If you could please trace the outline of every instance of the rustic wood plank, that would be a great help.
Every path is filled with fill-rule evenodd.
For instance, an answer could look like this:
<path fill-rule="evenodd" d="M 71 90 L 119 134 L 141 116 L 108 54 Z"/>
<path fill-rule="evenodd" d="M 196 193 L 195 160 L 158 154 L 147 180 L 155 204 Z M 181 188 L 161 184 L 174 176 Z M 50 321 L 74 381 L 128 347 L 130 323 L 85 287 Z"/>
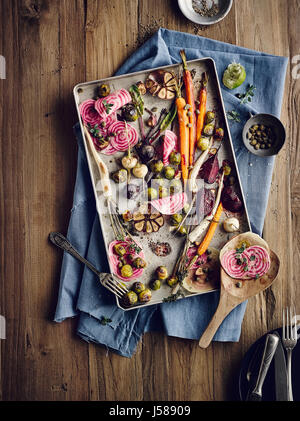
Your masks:
<path fill-rule="evenodd" d="M 93 80 L 112 76 L 125 60 L 135 49 L 137 36 L 137 25 L 138 1 L 122 2 L 115 0 L 100 1 L 86 0 L 86 19 L 85 30 L 86 40 L 85 44 L 86 54 L 86 80 Z M 141 365 L 141 359 L 139 351 L 132 359 L 123 358 L 109 351 L 104 346 L 89 345 L 89 355 L 90 399 L 95 400 L 143 400 L 143 388 L 141 387 L 143 372 Z"/>
<path fill-rule="evenodd" d="M 72 322 L 60 326 L 49 323 L 52 317 L 57 296 L 61 256 L 48 244 L 47 237 L 49 232 L 54 229 L 66 230 L 69 215 L 66 210 L 71 208 L 76 166 L 76 151 L 72 131 L 75 120 L 75 112 L 71 95 L 73 85 L 85 76 L 76 74 L 76 64 L 79 69 L 82 62 L 80 51 L 81 33 L 77 28 L 81 26 L 84 13 L 79 7 L 81 2 L 46 2 L 15 1 L 10 3 L 2 2 L 5 33 L 5 55 L 8 61 L 9 70 L 7 79 L 3 82 L 5 106 L 3 112 L 3 160 L 3 194 L 6 203 L 4 215 L 4 237 L 8 239 L 2 258 L 6 283 L 4 290 L 4 309 L 8 322 L 8 338 L 3 345 L 6 358 L 6 374 L 3 379 L 3 398 L 9 400 L 45 400 L 83 399 L 88 395 L 86 386 L 88 376 L 86 359 L 87 345 L 72 338 Z M 76 26 L 69 27 L 68 19 L 72 20 Z"/>

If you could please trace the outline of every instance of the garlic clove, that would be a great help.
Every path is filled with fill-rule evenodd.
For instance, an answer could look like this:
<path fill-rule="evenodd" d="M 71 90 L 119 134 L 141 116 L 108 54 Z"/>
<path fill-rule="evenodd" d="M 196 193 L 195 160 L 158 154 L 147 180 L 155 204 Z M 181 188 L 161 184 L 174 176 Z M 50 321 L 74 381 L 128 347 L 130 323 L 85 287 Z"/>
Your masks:
<path fill-rule="evenodd" d="M 232 217 L 224 220 L 223 225 L 224 230 L 229 233 L 235 232 L 239 230 L 239 224 L 240 226 L 238 219 L 234 217 Z"/>

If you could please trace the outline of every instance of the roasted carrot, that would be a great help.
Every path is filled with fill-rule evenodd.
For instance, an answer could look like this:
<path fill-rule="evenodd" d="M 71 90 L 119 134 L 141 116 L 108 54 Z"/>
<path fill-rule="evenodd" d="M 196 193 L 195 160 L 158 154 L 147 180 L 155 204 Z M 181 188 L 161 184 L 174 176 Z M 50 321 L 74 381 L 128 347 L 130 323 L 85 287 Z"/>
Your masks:
<path fill-rule="evenodd" d="M 183 67 L 183 80 L 185 88 L 187 104 L 190 106 L 188 110 L 189 122 L 189 165 L 192 167 L 194 163 L 194 155 L 196 139 L 196 123 L 195 108 L 194 87 L 193 80 L 190 72 L 187 67 L 185 51 L 181 49 L 180 54 L 182 59 Z"/>
<path fill-rule="evenodd" d="M 200 87 L 199 98 L 198 115 L 197 120 L 196 135 L 196 139 L 197 141 L 201 138 L 205 115 L 206 113 L 207 93 L 207 89 L 208 77 L 206 72 L 204 72 L 202 76 L 201 89 Z"/>
<path fill-rule="evenodd" d="M 214 216 L 210 224 L 207 232 L 203 240 L 199 246 L 197 250 L 197 253 L 199 256 L 206 252 L 212 239 L 219 222 L 223 209 L 222 203 L 220 203 Z"/>
<path fill-rule="evenodd" d="M 189 120 L 186 108 L 186 103 L 185 99 L 181 96 L 180 97 L 178 92 L 176 100 L 177 113 L 178 117 L 179 129 L 179 140 L 180 144 L 181 162 L 182 179 L 183 179 L 185 183 L 188 179 L 188 173 L 189 151 L 189 126 L 188 128 Z"/>

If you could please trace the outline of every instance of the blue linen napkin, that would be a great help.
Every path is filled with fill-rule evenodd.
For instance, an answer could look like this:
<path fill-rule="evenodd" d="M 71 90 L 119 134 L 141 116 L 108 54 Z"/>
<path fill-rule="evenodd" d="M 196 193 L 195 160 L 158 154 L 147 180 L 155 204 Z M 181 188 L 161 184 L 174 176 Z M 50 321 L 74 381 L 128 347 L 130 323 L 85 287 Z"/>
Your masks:
<path fill-rule="evenodd" d="M 140 48 L 126 61 L 116 74 L 128 73 L 180 62 L 179 50 L 184 47 L 188 60 L 206 57 L 212 57 L 215 61 L 220 80 L 227 65 L 234 61 L 243 64 L 248 74 L 245 82 L 241 87 L 231 91 L 221 85 L 226 111 L 237 110 L 240 115 L 241 123 L 229 122 L 246 202 L 253 231 L 262 235 L 263 226 L 275 157 L 262 158 L 254 156 L 243 146 L 241 133 L 244 124 L 249 117 L 249 113 L 265 112 L 280 116 L 286 69 L 288 58 L 275 56 L 202 37 L 161 28 Z M 198 340 L 202 334 L 216 309 L 219 299 L 219 291 L 177 301 L 124 312 L 116 306 L 115 298 L 99 284 L 94 274 L 65 252 L 62 264 L 58 302 L 54 320 L 59 323 L 70 317 L 79 316 L 77 333 L 86 341 L 105 345 L 122 356 L 131 357 L 142 335 L 150 331 L 161 331 L 170 336 Z M 89 173 L 79 125 L 77 124 L 74 129 L 78 144 L 78 164 L 73 206 L 67 236 L 77 249 L 100 270 L 104 272 L 108 270 L 108 266 Z M 214 341 L 235 341 L 239 340 L 246 303 L 243 303 L 232 311 L 223 322 L 214 337 Z M 241 104 L 235 93 L 244 91 L 248 84 L 256 85 L 255 96 L 250 104 Z M 112 319 L 111 323 L 102 324 L 103 318 Z"/>

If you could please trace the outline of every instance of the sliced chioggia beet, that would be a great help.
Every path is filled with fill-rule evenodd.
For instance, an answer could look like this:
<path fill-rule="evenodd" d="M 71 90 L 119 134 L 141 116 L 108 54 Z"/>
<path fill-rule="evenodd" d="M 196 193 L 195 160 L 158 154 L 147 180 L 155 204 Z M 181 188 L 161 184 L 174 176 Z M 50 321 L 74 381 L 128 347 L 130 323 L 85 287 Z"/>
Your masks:
<path fill-rule="evenodd" d="M 96 125 L 96 124 L 100 125 L 101 121 L 103 120 L 95 108 L 95 103 L 96 101 L 92 99 L 88 99 L 80 104 L 79 107 L 79 111 L 83 121 L 85 124 L 89 124 L 92 126 Z"/>
<path fill-rule="evenodd" d="M 164 166 L 170 165 L 169 164 L 169 157 L 172 152 L 176 150 L 177 150 L 177 137 L 175 133 L 170 130 L 166 130 L 164 134 L 163 147 L 163 162 Z"/>
<path fill-rule="evenodd" d="M 166 197 L 164 198 L 153 200 L 152 199 L 151 204 L 155 209 L 163 214 L 168 215 L 172 215 L 181 211 L 186 203 L 188 199 L 187 195 L 184 191 L 183 193 L 177 193 L 171 196 Z"/>
<path fill-rule="evenodd" d="M 122 121 L 116 121 L 109 126 L 109 131 L 110 143 L 113 148 L 118 151 L 126 151 L 130 147 L 132 147 L 137 144 L 138 140 L 138 135 L 137 131 L 134 127 L 129 124 Z"/>
<path fill-rule="evenodd" d="M 132 101 L 131 95 L 127 90 L 122 88 L 122 89 L 114 91 L 114 92 L 103 98 L 98 99 L 95 103 L 95 109 L 104 121 L 109 115 L 114 113 L 123 106 Z"/>

